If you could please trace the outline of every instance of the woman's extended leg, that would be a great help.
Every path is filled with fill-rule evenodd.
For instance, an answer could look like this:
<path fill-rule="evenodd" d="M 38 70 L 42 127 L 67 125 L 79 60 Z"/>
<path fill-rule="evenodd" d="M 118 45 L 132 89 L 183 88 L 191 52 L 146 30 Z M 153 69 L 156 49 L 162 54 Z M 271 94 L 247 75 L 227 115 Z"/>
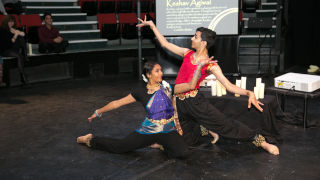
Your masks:
<path fill-rule="evenodd" d="M 93 148 L 107 151 L 113 153 L 123 153 L 128 152 L 151 145 L 151 144 L 155 143 L 155 139 L 154 135 L 149 135 L 141 134 L 136 132 L 132 132 L 132 133 L 122 139 L 117 139 L 106 137 L 94 136 L 91 134 L 86 134 L 88 135 L 78 137 L 77 140 L 78 143 L 84 143 Z"/>

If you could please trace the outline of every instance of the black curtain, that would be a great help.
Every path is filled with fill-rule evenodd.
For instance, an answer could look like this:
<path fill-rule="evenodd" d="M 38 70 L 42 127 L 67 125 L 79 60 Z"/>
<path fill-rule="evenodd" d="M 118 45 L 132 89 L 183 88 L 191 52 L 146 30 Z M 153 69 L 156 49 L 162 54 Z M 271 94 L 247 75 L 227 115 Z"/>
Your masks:
<path fill-rule="evenodd" d="M 320 21 L 318 17 L 319 13 L 320 5 L 320 1 L 318 0 L 303 1 L 297 0 L 287 0 L 287 15 L 284 16 L 284 21 L 286 29 L 284 36 L 286 41 L 286 64 L 289 66 L 297 65 L 302 66 L 307 66 L 311 64 L 320 65 Z"/>

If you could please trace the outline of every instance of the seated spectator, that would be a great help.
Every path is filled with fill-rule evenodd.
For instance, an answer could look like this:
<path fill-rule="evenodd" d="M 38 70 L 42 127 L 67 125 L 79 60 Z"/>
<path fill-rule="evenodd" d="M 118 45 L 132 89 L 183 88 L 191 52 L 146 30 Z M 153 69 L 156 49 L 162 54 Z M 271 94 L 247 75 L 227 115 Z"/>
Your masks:
<path fill-rule="evenodd" d="M 22 84 L 26 84 L 28 80 L 24 71 L 24 65 L 25 61 L 28 61 L 26 43 L 24 38 L 25 34 L 25 33 L 16 29 L 15 28 L 15 20 L 13 16 L 9 15 L 8 15 L 3 18 L 1 25 L 0 32 L 0 55 L 8 57 L 13 57 L 17 58 L 17 63 L 20 74 Z"/>
<path fill-rule="evenodd" d="M 7 14 L 7 13 L 3 4 L 1 0 L 0 1 L 0 14 L 8 15 Z"/>
<path fill-rule="evenodd" d="M 39 43 L 39 52 L 42 53 L 56 53 L 65 52 L 68 45 L 68 41 L 65 41 L 60 34 L 58 29 L 52 26 L 52 18 L 51 14 L 47 13 L 46 12 L 43 16 L 45 24 L 38 29 Z"/>

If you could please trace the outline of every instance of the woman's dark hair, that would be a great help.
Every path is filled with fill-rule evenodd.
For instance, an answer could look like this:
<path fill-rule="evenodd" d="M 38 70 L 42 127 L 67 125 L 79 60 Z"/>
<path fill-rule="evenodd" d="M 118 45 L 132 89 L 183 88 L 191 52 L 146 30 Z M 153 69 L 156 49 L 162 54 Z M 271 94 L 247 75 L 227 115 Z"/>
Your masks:
<path fill-rule="evenodd" d="M 147 74 L 151 74 L 152 71 L 155 65 L 160 64 L 154 61 L 148 61 L 144 63 L 143 69 L 143 73 L 147 78 Z"/>
<path fill-rule="evenodd" d="M 1 24 L 1 28 L 8 30 L 9 30 L 8 22 L 9 23 L 11 21 L 15 22 L 15 17 L 11 15 L 6 15 L 2 20 Z"/>
<path fill-rule="evenodd" d="M 195 30 L 201 32 L 201 37 L 202 41 L 206 41 L 207 43 L 207 50 L 208 50 L 214 45 L 216 36 L 216 32 L 211 30 L 207 28 L 201 27 L 200 27 Z"/>

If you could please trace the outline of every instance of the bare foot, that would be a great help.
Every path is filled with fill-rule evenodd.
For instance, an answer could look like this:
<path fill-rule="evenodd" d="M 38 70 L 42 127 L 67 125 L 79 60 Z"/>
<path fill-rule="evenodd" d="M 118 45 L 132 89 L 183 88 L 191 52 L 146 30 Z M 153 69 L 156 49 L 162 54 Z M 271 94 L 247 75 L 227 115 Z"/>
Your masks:
<path fill-rule="evenodd" d="M 161 147 L 161 145 L 156 143 L 149 146 L 151 148 L 155 148 L 156 149 Z"/>
<path fill-rule="evenodd" d="M 77 138 L 77 143 L 82 143 L 89 144 L 89 142 L 92 138 L 93 135 L 91 134 L 86 134 L 88 135 L 80 136 Z"/>
<path fill-rule="evenodd" d="M 214 138 L 211 142 L 213 144 L 215 144 L 219 139 L 219 135 L 216 133 L 209 130 L 210 135 Z"/>
<path fill-rule="evenodd" d="M 280 154 L 279 151 L 278 147 L 272 144 L 270 144 L 265 141 L 266 142 L 261 143 L 261 147 L 265 150 L 271 154 L 275 155 L 279 155 Z"/>
<path fill-rule="evenodd" d="M 153 148 L 159 149 L 163 151 L 164 149 L 162 145 L 156 143 L 154 144 L 153 144 L 148 147 Z"/>

